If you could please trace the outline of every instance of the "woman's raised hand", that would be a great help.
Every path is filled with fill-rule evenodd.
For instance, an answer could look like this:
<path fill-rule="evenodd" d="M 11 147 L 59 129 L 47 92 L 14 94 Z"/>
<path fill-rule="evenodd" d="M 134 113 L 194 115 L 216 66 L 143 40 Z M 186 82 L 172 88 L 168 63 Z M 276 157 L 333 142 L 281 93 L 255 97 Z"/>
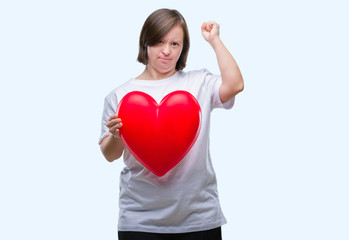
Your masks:
<path fill-rule="evenodd" d="M 218 23 L 211 21 L 209 22 L 204 22 L 201 27 L 201 32 L 205 40 L 211 44 L 217 39 L 219 39 L 219 30 L 220 26 Z"/>

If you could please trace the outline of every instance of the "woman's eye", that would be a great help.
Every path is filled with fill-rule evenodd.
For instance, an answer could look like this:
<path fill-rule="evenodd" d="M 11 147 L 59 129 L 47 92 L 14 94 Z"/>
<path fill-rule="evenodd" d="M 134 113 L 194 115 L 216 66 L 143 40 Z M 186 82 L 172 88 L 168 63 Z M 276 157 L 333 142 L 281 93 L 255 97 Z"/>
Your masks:
<path fill-rule="evenodd" d="M 175 42 L 171 44 L 174 46 L 178 46 L 179 44 Z"/>

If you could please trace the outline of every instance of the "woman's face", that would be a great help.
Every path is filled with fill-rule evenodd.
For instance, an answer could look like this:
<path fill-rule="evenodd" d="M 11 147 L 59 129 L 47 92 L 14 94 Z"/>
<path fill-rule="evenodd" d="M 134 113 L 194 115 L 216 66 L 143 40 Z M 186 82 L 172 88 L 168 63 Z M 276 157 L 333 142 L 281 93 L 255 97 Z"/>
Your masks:
<path fill-rule="evenodd" d="M 170 30 L 156 45 L 148 47 L 148 62 L 147 66 L 151 69 L 163 74 L 168 73 L 172 71 L 175 72 L 176 64 L 181 54 L 183 46 L 183 38 L 184 34 L 182 29 L 179 24 Z"/>

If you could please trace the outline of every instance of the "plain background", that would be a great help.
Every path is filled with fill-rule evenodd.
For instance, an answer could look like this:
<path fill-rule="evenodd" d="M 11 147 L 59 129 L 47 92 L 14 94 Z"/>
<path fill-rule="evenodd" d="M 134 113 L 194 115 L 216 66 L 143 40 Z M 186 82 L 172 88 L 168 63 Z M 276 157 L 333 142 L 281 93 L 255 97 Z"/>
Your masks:
<path fill-rule="evenodd" d="M 343 0 L 322 1 L 298 0 L 288 1 L 226 0 L 204 1 L 133 1 L 89 0 L 19 1 L 13 0 L 0 2 L 0 106 L 1 111 L 0 192 L 0 239 L 92 239 L 116 239 L 118 207 L 118 183 L 123 161 L 108 163 L 103 157 L 97 144 L 104 98 L 112 89 L 141 72 L 144 66 L 136 62 L 139 33 L 146 17 L 155 10 L 162 7 L 178 9 L 187 20 L 191 37 L 191 47 L 186 70 L 207 68 L 214 73 L 219 73 L 214 52 L 201 36 L 200 27 L 203 21 L 214 20 L 221 25 L 221 37 L 237 61 L 245 79 L 245 89 L 236 99 L 236 106 L 231 111 L 215 110 L 212 115 L 211 138 L 211 150 L 218 181 L 221 204 L 228 222 L 223 228 L 223 239 L 253 240 L 258 239 L 274 240 L 349 239 L 349 193 L 348 112 L 349 68 L 348 4 Z"/>

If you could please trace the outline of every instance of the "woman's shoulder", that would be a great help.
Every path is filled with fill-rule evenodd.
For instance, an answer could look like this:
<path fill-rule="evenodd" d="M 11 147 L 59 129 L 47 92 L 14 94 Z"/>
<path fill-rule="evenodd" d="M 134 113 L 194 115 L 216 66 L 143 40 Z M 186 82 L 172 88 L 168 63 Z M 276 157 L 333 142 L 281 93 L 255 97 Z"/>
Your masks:
<path fill-rule="evenodd" d="M 184 76 L 200 76 L 210 74 L 212 73 L 207 69 L 205 68 L 200 68 L 202 69 L 193 70 L 185 71 L 181 71 L 181 74 Z"/>
<path fill-rule="evenodd" d="M 130 82 L 133 79 L 130 79 L 120 85 L 115 87 L 106 95 L 105 99 L 111 101 L 117 101 L 118 97 L 119 96 L 129 88 Z"/>
<path fill-rule="evenodd" d="M 196 79 L 201 81 L 207 77 L 208 75 L 212 75 L 212 73 L 207 69 L 206 68 L 202 68 L 202 69 L 197 70 L 181 71 L 179 75 L 179 78 L 185 78 L 192 81 Z"/>

